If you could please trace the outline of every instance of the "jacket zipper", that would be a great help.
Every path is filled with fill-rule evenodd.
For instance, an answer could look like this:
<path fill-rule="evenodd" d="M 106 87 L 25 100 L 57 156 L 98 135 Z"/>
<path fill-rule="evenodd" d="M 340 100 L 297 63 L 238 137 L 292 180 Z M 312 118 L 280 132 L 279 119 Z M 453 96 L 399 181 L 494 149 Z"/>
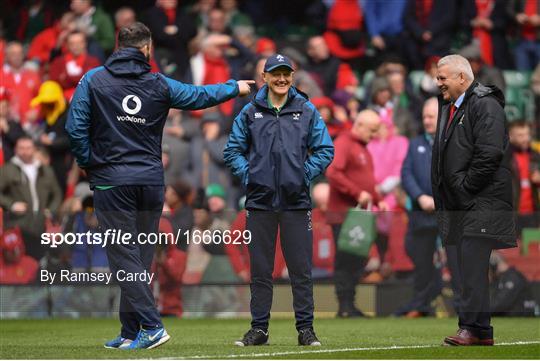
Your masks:
<path fill-rule="evenodd" d="M 276 187 L 277 199 L 279 203 L 278 202 L 277 206 L 278 211 L 282 203 L 281 196 L 279 181 L 279 171 L 281 163 L 281 159 L 277 156 L 275 164 L 276 168 L 274 172 L 275 183 Z M 281 129 L 279 116 L 279 112 L 276 110 L 274 110 L 275 112 L 277 124 L 278 140 L 279 144 L 277 145 L 281 148 L 282 144 L 281 133 Z"/>

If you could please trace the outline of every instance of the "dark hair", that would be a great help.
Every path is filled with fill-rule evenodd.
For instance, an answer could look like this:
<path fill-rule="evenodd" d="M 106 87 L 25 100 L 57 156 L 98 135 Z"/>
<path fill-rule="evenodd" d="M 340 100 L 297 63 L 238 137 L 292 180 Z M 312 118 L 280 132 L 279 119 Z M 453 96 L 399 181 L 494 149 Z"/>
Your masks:
<path fill-rule="evenodd" d="M 151 39 L 151 32 L 147 26 L 140 22 L 136 22 L 128 26 L 120 29 L 118 35 L 118 48 L 128 48 L 130 47 L 138 49 L 150 43 Z"/>
<path fill-rule="evenodd" d="M 510 130 L 516 128 L 525 128 L 523 127 L 531 128 L 531 124 L 528 122 L 524 120 L 516 120 L 511 122 L 510 121 L 508 128 Z"/>
<path fill-rule="evenodd" d="M 21 136 L 16 140 L 16 144 L 20 142 L 21 141 L 26 141 L 24 140 L 30 141 L 35 145 L 34 139 L 28 135 L 25 135 L 27 134 Z"/>

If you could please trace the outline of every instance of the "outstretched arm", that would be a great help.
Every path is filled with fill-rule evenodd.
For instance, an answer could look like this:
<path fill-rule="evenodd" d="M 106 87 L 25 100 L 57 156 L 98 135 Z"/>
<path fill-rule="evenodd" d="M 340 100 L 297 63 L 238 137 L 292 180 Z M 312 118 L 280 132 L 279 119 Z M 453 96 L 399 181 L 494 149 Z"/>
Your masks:
<path fill-rule="evenodd" d="M 168 84 L 170 95 L 170 101 L 171 107 L 180 109 L 189 110 L 203 109 L 217 105 L 238 96 L 244 96 L 250 93 L 250 85 L 255 82 L 251 80 L 244 80 L 236 81 L 230 78 L 226 83 L 198 86 L 187 84 L 165 77 L 164 78 Z"/>

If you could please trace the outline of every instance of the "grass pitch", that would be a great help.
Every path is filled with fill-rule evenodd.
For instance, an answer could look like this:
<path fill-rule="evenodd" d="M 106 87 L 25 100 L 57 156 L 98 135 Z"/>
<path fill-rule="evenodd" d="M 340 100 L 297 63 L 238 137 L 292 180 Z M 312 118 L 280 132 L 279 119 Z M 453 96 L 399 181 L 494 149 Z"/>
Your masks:
<path fill-rule="evenodd" d="M 444 337 L 456 333 L 457 319 L 415 319 L 375 318 L 349 320 L 333 319 L 316 319 L 315 328 L 323 346 L 319 348 L 297 346 L 297 336 L 292 319 L 273 319 L 270 324 L 270 346 L 248 347 L 239 347 L 232 345 L 249 327 L 249 321 L 244 319 L 211 320 L 207 319 L 165 319 L 164 323 L 172 338 L 168 343 L 154 350 L 127 351 L 103 349 L 103 343 L 118 334 L 119 321 L 111 319 L 96 319 L 4 320 L 0 320 L 0 359 L 68 359 L 158 358 L 251 359 L 479 359 L 540 359 L 540 320 L 531 318 L 493 319 L 496 347 L 440 347 Z"/>

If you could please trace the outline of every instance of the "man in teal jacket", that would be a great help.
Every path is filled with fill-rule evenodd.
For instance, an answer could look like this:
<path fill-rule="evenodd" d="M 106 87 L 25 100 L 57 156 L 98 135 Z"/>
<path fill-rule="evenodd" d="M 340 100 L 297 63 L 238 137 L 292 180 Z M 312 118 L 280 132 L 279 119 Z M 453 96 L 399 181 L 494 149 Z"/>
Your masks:
<path fill-rule="evenodd" d="M 324 122 L 315 107 L 304 94 L 292 86 L 293 68 L 289 60 L 284 56 L 277 54 L 267 59 L 262 76 L 266 84 L 261 88 L 252 102 L 245 106 L 235 120 L 224 154 L 225 161 L 235 175 L 241 178 L 246 189 L 247 230 L 251 232 L 249 247 L 251 270 L 251 328 L 236 345 L 243 346 L 265 344 L 268 340 L 268 326 L 272 301 L 272 279 L 277 231 L 279 226 L 282 247 L 293 289 L 293 302 L 299 345 L 321 346 L 313 329 L 313 287 L 311 275 L 312 263 L 312 238 L 310 182 L 324 171 L 333 159 L 334 148 Z"/>

